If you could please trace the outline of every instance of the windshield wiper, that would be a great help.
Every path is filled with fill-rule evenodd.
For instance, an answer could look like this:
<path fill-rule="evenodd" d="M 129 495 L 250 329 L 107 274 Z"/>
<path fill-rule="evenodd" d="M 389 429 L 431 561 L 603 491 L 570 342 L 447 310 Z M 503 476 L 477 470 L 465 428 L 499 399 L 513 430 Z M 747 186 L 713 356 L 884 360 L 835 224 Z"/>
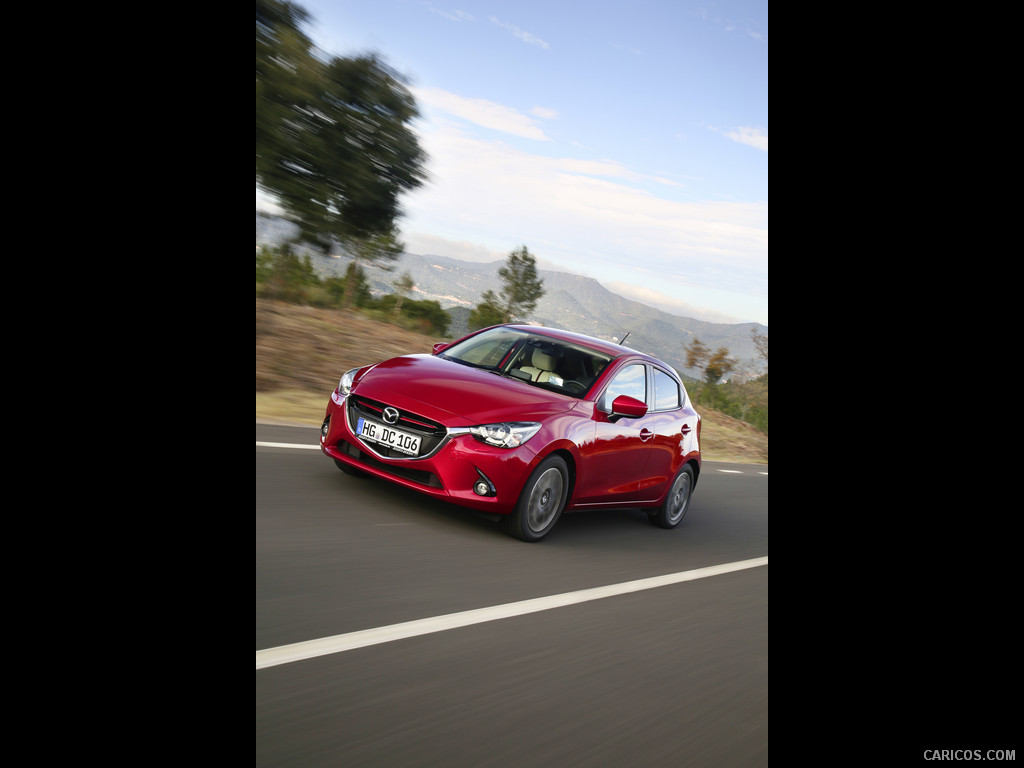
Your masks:
<path fill-rule="evenodd" d="M 507 379 L 513 379 L 522 380 L 508 371 L 504 371 L 499 368 L 486 368 L 489 372 Z"/>

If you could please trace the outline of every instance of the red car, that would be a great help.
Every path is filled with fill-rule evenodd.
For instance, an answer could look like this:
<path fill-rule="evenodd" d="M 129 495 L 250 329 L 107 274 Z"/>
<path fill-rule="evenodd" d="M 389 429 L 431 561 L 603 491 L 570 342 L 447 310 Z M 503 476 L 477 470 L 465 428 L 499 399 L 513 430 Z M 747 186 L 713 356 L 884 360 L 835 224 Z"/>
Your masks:
<path fill-rule="evenodd" d="M 653 523 L 673 529 L 685 516 L 701 467 L 700 442 L 701 418 L 692 407 L 683 383 L 671 367 L 650 356 L 616 344 L 560 330 L 521 325 L 504 325 L 483 329 L 452 343 L 435 345 L 433 354 L 406 355 L 346 372 L 330 398 L 321 432 L 321 449 L 347 474 L 382 478 L 436 498 L 500 516 L 507 531 L 523 541 L 537 541 L 550 532 L 565 509 L 646 508 Z"/>

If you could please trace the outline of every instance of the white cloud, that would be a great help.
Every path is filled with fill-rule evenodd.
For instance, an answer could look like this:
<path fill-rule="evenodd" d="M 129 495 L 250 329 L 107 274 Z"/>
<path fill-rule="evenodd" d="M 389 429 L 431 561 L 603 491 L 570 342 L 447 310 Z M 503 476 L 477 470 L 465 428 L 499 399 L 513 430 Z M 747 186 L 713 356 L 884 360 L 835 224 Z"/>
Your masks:
<path fill-rule="evenodd" d="M 605 283 L 605 287 L 614 293 L 675 315 L 697 318 L 707 322 L 724 323 L 735 323 L 741 321 L 732 315 L 713 310 L 703 306 L 684 301 L 675 296 L 669 295 L 660 291 L 623 282 L 614 281 Z"/>
<path fill-rule="evenodd" d="M 731 139 L 739 143 L 747 145 L 763 151 L 768 152 L 768 134 L 766 130 L 752 127 L 741 127 L 726 134 Z"/>
<path fill-rule="evenodd" d="M 555 159 L 554 163 L 557 168 L 570 173 L 593 176 L 617 178 L 625 178 L 640 179 L 639 175 L 631 171 L 622 164 L 612 160 L 590 160 L 568 159 Z"/>
<path fill-rule="evenodd" d="M 415 87 L 410 90 L 418 102 L 480 126 L 525 138 L 546 141 L 548 138 L 536 121 L 514 109 L 487 100 L 463 97 L 437 88 L 425 88 Z"/>
<path fill-rule="evenodd" d="M 429 232 L 444 239 L 475 243 L 487 251 L 504 254 L 524 243 L 537 258 L 561 264 L 570 271 L 584 272 L 603 281 L 616 280 L 655 285 L 663 294 L 709 290 L 754 296 L 767 303 L 768 204 L 718 201 L 685 202 L 661 197 L 644 187 L 648 180 L 615 161 L 542 157 L 501 143 L 472 137 L 453 125 L 443 125 L 420 138 L 431 159 L 431 183 L 408 196 L 403 232 Z"/>
<path fill-rule="evenodd" d="M 437 8 L 427 3 L 428 10 L 441 16 L 451 21 L 457 22 L 468 21 L 474 21 L 474 16 L 460 10 L 456 10 L 452 12 L 445 11 Z"/>
<path fill-rule="evenodd" d="M 503 22 L 493 16 L 489 18 L 491 22 L 511 32 L 519 39 L 529 44 L 534 45 L 546 50 L 550 47 L 547 42 L 533 34 L 525 31 L 510 23 Z"/>
<path fill-rule="evenodd" d="M 617 43 L 613 43 L 613 47 L 619 50 L 622 50 L 636 56 L 640 56 L 643 55 L 641 50 L 632 47 Z"/>
<path fill-rule="evenodd" d="M 559 114 L 556 110 L 551 109 L 539 106 L 535 106 L 531 111 L 532 114 L 541 119 L 550 120 L 557 119 Z"/>
<path fill-rule="evenodd" d="M 553 159 L 552 164 L 559 169 L 570 173 L 591 176 L 621 179 L 640 184 L 651 182 L 666 186 L 683 187 L 681 183 L 659 176 L 650 176 L 636 172 L 619 162 L 608 159 L 597 160 L 571 159 Z"/>
<path fill-rule="evenodd" d="M 449 239 L 435 234 L 420 232 L 409 232 L 406 236 L 403 232 L 403 242 L 407 252 L 425 255 L 442 255 L 463 261 L 486 263 L 505 260 L 512 248 L 501 250 L 491 249 L 474 242 L 458 239 Z"/>

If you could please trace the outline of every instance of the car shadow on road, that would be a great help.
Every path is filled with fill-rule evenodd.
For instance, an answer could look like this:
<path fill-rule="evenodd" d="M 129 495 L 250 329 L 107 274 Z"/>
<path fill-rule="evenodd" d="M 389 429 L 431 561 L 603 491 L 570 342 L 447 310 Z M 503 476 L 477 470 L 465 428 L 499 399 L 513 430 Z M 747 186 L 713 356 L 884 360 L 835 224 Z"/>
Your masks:
<path fill-rule="evenodd" d="M 501 515 L 485 513 L 438 499 L 427 497 L 412 490 L 373 477 L 353 478 L 331 467 L 327 475 L 327 488 L 339 493 L 347 506 L 358 510 L 378 525 L 409 524 L 424 526 L 433 532 L 446 532 L 504 539 L 519 546 L 533 546 L 517 540 L 505 533 L 500 524 Z M 553 530 L 536 545 L 579 546 L 584 545 L 626 547 L 631 541 L 648 542 L 653 536 L 668 541 L 687 527 L 687 520 L 683 520 L 678 529 L 667 531 L 651 524 L 645 510 L 624 508 L 570 511 L 563 514 Z"/>

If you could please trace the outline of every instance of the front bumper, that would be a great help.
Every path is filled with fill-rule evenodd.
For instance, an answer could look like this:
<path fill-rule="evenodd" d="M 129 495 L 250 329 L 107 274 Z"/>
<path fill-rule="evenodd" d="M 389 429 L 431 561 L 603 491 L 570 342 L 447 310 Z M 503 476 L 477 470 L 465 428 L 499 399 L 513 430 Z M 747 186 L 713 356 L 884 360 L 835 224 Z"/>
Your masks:
<path fill-rule="evenodd" d="M 522 488 L 539 458 L 526 444 L 514 449 L 495 448 L 482 443 L 469 434 L 467 427 L 446 427 L 436 422 L 406 414 L 402 428 L 423 438 L 423 457 L 409 457 L 357 437 L 353 426 L 361 408 L 382 407 L 371 401 L 360 402 L 358 398 L 346 398 L 334 392 L 328 404 L 321 433 L 321 449 L 328 457 L 368 474 L 448 502 L 490 513 L 507 514 L 513 510 Z"/>

